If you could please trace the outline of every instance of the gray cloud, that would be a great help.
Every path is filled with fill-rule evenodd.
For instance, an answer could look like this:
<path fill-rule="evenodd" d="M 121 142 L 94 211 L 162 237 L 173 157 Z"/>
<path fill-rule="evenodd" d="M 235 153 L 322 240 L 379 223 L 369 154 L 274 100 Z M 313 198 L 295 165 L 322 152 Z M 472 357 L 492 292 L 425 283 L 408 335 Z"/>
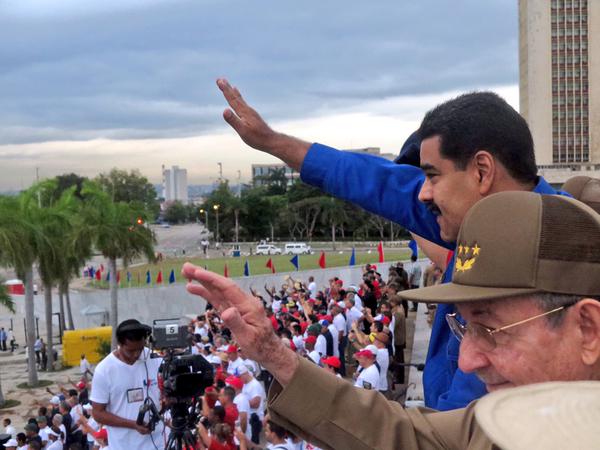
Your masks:
<path fill-rule="evenodd" d="M 453 90 L 468 90 L 474 86 L 515 83 L 517 79 L 517 5 L 505 0 L 464 0 L 460 2 L 379 0 L 375 2 L 302 2 L 199 0 L 131 2 L 127 8 L 110 2 L 90 10 L 67 8 L 73 1 L 55 0 L 64 6 L 44 14 L 43 7 L 10 9 L 10 3 L 0 6 L 0 95 L 3 100 L 0 112 L 0 144 L 87 139 L 106 137 L 122 139 L 173 137 L 200 134 L 223 126 L 219 113 L 226 107 L 213 81 L 220 76 L 227 76 L 271 121 L 302 117 L 324 109 L 355 108 L 365 101 L 405 95 L 433 94 Z M 26 5 L 34 0 L 22 0 Z"/>

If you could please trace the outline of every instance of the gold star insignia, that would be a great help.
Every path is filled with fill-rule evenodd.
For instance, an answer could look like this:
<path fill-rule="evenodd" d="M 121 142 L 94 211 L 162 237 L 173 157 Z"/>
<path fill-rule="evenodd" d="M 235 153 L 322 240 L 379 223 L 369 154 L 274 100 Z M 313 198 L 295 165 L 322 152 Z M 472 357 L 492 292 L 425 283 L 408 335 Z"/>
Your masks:
<path fill-rule="evenodd" d="M 479 255 L 480 249 L 476 243 L 474 247 L 472 247 L 473 256 Z"/>
<path fill-rule="evenodd" d="M 463 253 L 463 246 L 461 245 L 459 245 L 458 249 L 458 253 L 459 255 Z"/>

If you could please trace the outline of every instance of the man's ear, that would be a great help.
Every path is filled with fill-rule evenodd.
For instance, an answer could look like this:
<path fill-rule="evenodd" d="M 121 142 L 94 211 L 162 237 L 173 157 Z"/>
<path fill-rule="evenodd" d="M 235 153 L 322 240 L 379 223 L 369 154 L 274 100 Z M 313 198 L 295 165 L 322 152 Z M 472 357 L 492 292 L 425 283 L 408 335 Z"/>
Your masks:
<path fill-rule="evenodd" d="M 472 159 L 472 166 L 476 177 L 478 177 L 479 189 L 480 196 L 486 196 L 492 192 L 492 187 L 494 183 L 496 175 L 496 163 L 494 158 L 491 153 L 485 150 L 481 150 L 476 152 Z"/>
<path fill-rule="evenodd" d="M 578 315 L 577 319 L 580 327 L 582 341 L 581 354 L 583 363 L 589 366 L 596 364 L 600 359 L 600 301 L 592 299 L 584 299 L 576 304 Z"/>

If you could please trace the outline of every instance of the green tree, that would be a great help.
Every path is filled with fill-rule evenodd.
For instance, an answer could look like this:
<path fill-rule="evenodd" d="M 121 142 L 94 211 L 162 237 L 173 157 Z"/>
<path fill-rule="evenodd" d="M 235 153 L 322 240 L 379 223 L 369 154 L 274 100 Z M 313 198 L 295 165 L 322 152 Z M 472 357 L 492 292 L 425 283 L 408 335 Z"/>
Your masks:
<path fill-rule="evenodd" d="M 15 271 L 17 276 L 24 281 L 25 289 L 25 312 L 26 334 L 28 353 L 27 363 L 28 369 L 28 384 L 35 387 L 38 383 L 37 369 L 33 347 L 35 340 L 33 277 L 33 269 L 36 256 L 36 248 L 44 238 L 37 228 L 33 224 L 29 216 L 29 212 L 24 207 L 23 195 L 16 197 L 0 197 L 0 263 L 5 266 L 11 266 Z"/>
<path fill-rule="evenodd" d="M 337 227 L 341 225 L 347 219 L 345 205 L 346 203 L 333 197 L 322 197 L 321 206 L 322 213 L 321 218 L 323 223 L 330 226 L 332 245 L 334 250 L 336 250 L 336 233 Z"/>
<path fill-rule="evenodd" d="M 82 211 L 82 215 L 86 223 L 85 227 L 78 230 L 78 239 L 82 242 L 93 242 L 94 245 L 108 261 L 110 276 L 109 286 L 111 302 L 110 315 L 110 320 L 113 331 L 112 342 L 113 348 L 116 347 L 116 328 L 118 324 L 118 296 L 117 273 L 117 260 L 121 258 L 125 269 L 135 257 L 144 256 L 149 260 L 154 260 L 154 248 L 155 238 L 151 230 L 142 224 L 137 224 L 137 218 L 144 215 L 142 211 L 134 206 L 123 202 L 115 202 L 104 192 L 91 183 L 86 183 L 82 192 L 86 199 Z"/>
<path fill-rule="evenodd" d="M 188 218 L 189 212 L 186 206 L 180 201 L 174 201 L 169 204 L 166 209 L 164 213 L 164 219 L 170 223 L 177 224 L 186 222 Z"/>
<path fill-rule="evenodd" d="M 147 217 L 157 218 L 160 211 L 160 205 L 157 196 L 156 190 L 152 184 L 148 182 L 148 179 L 137 170 L 126 171 L 114 168 L 108 173 L 101 173 L 95 180 L 109 196 L 113 202 L 122 202 L 130 204 L 134 207 L 144 209 Z"/>
<path fill-rule="evenodd" d="M 11 296 L 8 292 L 4 283 L 5 280 L 0 278 L 0 305 L 4 307 L 14 314 L 15 310 L 13 300 Z M 2 388 L 1 381 L 1 376 L 0 379 L 0 408 L 5 404 L 5 400 Z"/>

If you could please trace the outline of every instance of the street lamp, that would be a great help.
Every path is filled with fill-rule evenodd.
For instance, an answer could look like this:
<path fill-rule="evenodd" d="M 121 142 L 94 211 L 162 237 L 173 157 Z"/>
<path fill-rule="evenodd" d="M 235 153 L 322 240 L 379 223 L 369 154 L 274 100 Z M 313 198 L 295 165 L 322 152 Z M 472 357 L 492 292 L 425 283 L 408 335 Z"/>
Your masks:
<path fill-rule="evenodd" d="M 208 216 L 208 211 L 202 208 L 198 210 L 200 214 L 205 214 L 205 226 L 207 230 L 208 231 L 209 231 Z"/>
<path fill-rule="evenodd" d="M 216 241 L 219 242 L 219 210 L 220 206 L 219 204 L 215 204 L 213 207 L 214 211 L 215 209 L 216 217 Z"/>

